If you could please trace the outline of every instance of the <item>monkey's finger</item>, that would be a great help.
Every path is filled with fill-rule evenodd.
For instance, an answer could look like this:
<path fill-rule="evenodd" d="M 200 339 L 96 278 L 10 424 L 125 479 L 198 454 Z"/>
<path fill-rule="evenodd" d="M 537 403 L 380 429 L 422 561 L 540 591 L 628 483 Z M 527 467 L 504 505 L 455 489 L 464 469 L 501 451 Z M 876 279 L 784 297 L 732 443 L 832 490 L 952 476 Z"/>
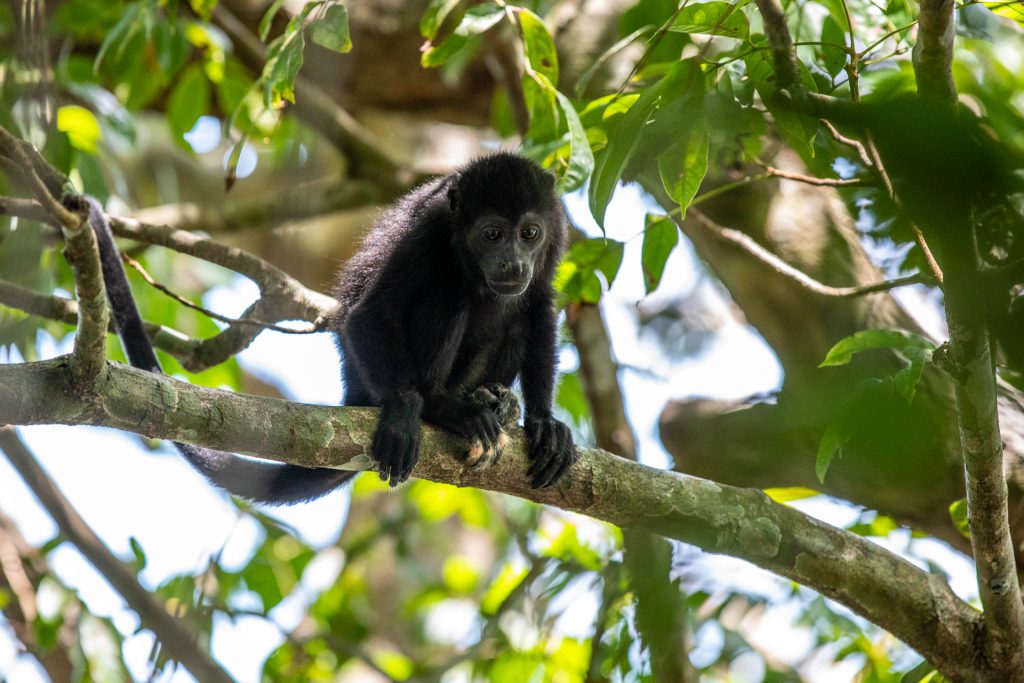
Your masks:
<path fill-rule="evenodd" d="M 575 447 L 569 432 L 566 429 L 560 436 L 559 450 L 557 458 L 559 465 L 556 472 L 553 475 L 549 484 L 553 484 L 561 480 L 576 461 L 576 456 Z"/>
<path fill-rule="evenodd" d="M 546 469 L 555 453 L 554 448 L 554 437 L 553 426 L 551 422 L 545 422 L 540 428 L 531 446 L 531 458 L 533 462 L 527 471 L 527 475 L 531 477 L 535 488 L 541 472 Z"/>
<path fill-rule="evenodd" d="M 509 442 L 509 438 L 505 432 L 501 431 L 495 443 L 494 454 L 490 464 L 494 464 L 499 461 L 503 454 L 504 449 Z"/>
<path fill-rule="evenodd" d="M 551 440 L 547 446 L 550 450 L 547 461 L 544 466 L 537 471 L 533 479 L 532 484 L 535 488 L 544 488 L 551 485 L 556 478 L 562 467 L 560 444 L 560 434 L 556 427 L 551 435 Z"/>
<path fill-rule="evenodd" d="M 408 480 L 419 456 L 419 438 L 411 438 L 406 441 L 403 448 L 401 465 L 397 475 L 399 484 Z"/>

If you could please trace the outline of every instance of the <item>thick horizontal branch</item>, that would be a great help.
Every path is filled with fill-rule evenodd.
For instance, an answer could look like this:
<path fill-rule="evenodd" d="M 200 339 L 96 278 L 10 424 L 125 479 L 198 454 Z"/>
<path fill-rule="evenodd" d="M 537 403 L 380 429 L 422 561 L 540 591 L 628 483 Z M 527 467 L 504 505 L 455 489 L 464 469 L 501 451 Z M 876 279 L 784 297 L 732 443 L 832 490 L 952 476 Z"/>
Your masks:
<path fill-rule="evenodd" d="M 760 491 L 734 488 L 672 472 L 656 470 L 593 448 L 580 448 L 580 459 L 561 486 L 532 490 L 527 479 L 524 435 L 517 429 L 503 459 L 489 470 L 476 471 L 463 467 L 456 457 L 465 449 L 464 441 L 435 428 L 424 426 L 421 458 L 413 475 L 430 480 L 497 491 L 588 515 L 624 527 L 652 532 L 695 545 L 711 552 L 733 555 L 815 589 L 845 605 L 907 642 L 948 676 L 965 681 L 984 681 L 986 672 L 970 659 L 980 615 L 952 593 L 947 584 L 865 539 L 830 526 L 771 500 Z M 83 424 L 108 426 L 152 437 L 176 440 L 306 466 L 337 466 L 369 451 L 377 410 L 305 405 L 202 388 L 116 364 L 109 366 L 104 384 L 94 396 L 75 398 L 70 391 L 67 357 L 42 362 L 0 366 L 0 424 Z"/>

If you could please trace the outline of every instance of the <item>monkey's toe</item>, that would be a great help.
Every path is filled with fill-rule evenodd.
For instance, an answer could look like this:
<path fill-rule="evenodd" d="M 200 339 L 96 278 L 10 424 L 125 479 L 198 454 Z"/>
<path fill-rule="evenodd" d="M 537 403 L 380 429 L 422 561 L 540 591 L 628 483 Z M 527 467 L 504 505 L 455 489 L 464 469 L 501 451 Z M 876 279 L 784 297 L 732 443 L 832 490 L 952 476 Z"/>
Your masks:
<path fill-rule="evenodd" d="M 464 463 L 468 468 L 475 469 L 480 469 L 491 465 L 500 459 L 504 446 L 508 443 L 509 439 L 504 432 L 500 432 L 492 446 L 485 446 L 481 440 L 477 439 L 472 440 L 467 451 L 464 458 Z"/>

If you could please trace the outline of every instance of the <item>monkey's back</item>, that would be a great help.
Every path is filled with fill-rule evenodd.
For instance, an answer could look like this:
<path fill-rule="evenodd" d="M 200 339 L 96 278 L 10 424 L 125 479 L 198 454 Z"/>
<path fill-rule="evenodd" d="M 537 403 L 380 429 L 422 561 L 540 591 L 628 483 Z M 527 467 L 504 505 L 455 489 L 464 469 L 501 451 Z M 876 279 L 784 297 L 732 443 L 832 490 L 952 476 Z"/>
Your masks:
<path fill-rule="evenodd" d="M 427 233 L 443 216 L 446 199 L 445 192 L 451 177 L 443 177 L 431 181 L 409 192 L 383 211 L 371 229 L 367 232 L 360 247 L 342 270 L 332 293 L 341 305 L 331 327 L 337 332 L 344 326 L 349 313 L 382 278 L 391 279 L 395 284 L 412 276 L 422 276 L 424 273 L 395 273 L 390 266 L 398 252 L 416 248 L 431 241 Z"/>

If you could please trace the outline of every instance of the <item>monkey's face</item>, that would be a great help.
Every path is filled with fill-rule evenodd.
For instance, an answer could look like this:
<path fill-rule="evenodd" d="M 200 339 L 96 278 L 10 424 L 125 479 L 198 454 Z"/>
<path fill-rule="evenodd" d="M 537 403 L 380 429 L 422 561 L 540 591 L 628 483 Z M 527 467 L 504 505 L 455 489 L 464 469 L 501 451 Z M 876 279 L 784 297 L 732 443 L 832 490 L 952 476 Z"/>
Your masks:
<path fill-rule="evenodd" d="M 531 212 L 512 219 L 496 215 L 484 215 L 473 223 L 467 236 L 468 246 L 483 275 L 487 287 L 493 292 L 501 296 L 512 297 L 522 295 L 530 285 L 549 232 L 543 217 Z"/>

